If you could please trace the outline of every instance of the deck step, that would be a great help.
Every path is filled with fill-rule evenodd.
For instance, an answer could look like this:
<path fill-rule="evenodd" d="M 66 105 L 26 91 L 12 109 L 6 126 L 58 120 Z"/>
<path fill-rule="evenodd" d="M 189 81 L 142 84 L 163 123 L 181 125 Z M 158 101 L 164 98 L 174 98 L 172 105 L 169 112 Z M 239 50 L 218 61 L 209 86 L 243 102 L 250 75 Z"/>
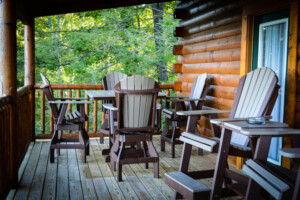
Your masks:
<path fill-rule="evenodd" d="M 210 192 L 210 188 L 194 179 L 180 171 L 175 172 L 165 173 L 165 177 L 164 179 L 165 183 L 171 187 L 176 191 L 181 194 L 188 199 L 197 199 L 201 193 L 201 197 L 205 199 L 209 197 Z"/>

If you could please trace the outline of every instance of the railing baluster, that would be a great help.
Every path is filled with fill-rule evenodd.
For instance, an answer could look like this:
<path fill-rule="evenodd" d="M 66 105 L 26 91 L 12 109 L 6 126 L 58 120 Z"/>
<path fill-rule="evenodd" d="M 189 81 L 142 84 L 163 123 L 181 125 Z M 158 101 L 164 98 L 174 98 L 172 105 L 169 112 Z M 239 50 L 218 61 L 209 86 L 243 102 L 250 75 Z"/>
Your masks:
<path fill-rule="evenodd" d="M 62 98 L 63 96 L 63 90 L 61 90 L 63 89 L 59 90 L 59 97 Z"/>
<path fill-rule="evenodd" d="M 50 132 L 52 135 L 54 131 L 54 127 L 53 114 L 51 108 L 50 111 Z"/>
<path fill-rule="evenodd" d="M 97 130 L 97 114 L 98 108 L 97 110 L 98 105 L 97 107 L 97 101 L 94 101 L 94 107 L 93 122 L 93 130 L 96 134 Z"/>
<path fill-rule="evenodd" d="M 45 131 L 45 94 L 43 90 L 41 92 L 41 131 L 44 135 Z"/>
<path fill-rule="evenodd" d="M 88 117 L 89 115 L 89 104 L 86 104 L 85 107 L 85 112 L 87 115 Z M 85 122 L 85 126 L 88 133 L 89 131 L 89 122 L 87 122 L 89 121 Z M 85 97 L 88 98 L 88 96 L 89 95 L 85 94 Z"/>
<path fill-rule="evenodd" d="M 68 107 L 67 111 L 68 109 L 68 113 L 72 113 L 72 104 L 69 104 Z M 72 91 L 70 88 L 68 91 L 68 97 L 71 98 L 72 96 Z"/>

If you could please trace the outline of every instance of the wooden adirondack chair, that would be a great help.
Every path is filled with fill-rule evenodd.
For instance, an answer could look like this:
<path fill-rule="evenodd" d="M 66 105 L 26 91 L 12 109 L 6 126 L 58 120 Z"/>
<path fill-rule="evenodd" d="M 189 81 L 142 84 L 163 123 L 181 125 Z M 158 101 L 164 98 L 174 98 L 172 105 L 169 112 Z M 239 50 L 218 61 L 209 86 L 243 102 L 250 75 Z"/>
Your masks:
<path fill-rule="evenodd" d="M 112 105 L 104 105 L 104 107 L 112 112 L 117 112 L 117 127 L 113 132 L 116 136 L 115 140 L 111 149 L 110 159 L 111 163 L 111 169 L 115 171 L 115 165 L 117 165 L 117 177 L 118 181 L 122 181 L 122 164 L 145 163 L 154 162 L 154 177 L 158 178 L 159 172 L 159 158 L 152 141 L 152 132 L 156 129 L 155 124 L 155 119 L 156 101 L 160 85 L 151 78 L 141 76 L 137 76 L 133 76 L 123 79 L 115 86 L 116 102 L 117 107 L 113 107 Z M 135 148 L 131 148 L 134 144 Z M 129 145 L 129 148 L 125 147 Z M 141 146 L 142 143 L 143 149 Z"/>
<path fill-rule="evenodd" d="M 122 79 L 127 77 L 127 75 L 119 72 L 114 72 L 107 74 L 105 77 L 104 75 L 103 82 L 104 90 L 113 90 L 115 85 Z M 104 142 L 104 134 L 108 134 L 110 138 L 112 137 L 109 130 L 108 126 L 108 122 L 109 116 L 108 111 L 103 107 L 102 106 L 102 111 L 105 112 L 105 119 L 101 126 L 100 131 L 100 143 L 103 144 Z M 102 104 L 108 104 L 108 103 L 112 104 L 114 102 L 111 102 L 103 101 Z"/>
<path fill-rule="evenodd" d="M 167 97 L 167 108 L 163 109 L 162 113 L 166 118 L 165 127 L 161 135 L 161 151 L 165 151 L 165 142 L 171 143 L 171 154 L 173 159 L 175 156 L 175 145 L 183 143 L 178 139 L 181 134 L 176 133 L 176 129 L 186 125 L 187 121 L 187 116 L 180 116 L 175 113 L 178 111 L 183 110 L 200 110 L 202 107 L 204 99 L 206 96 L 208 88 L 208 85 L 204 85 L 208 74 L 202 74 L 194 80 L 190 95 L 189 97 L 182 97 L 178 96 L 172 97 Z M 170 101 L 176 108 L 173 110 L 169 108 Z M 169 126 L 172 126 L 172 134 L 169 134 Z M 188 106 L 186 107 L 185 103 L 188 103 Z"/>
<path fill-rule="evenodd" d="M 45 93 L 53 115 L 54 125 L 54 132 L 50 144 L 50 162 L 53 163 L 54 161 L 54 150 L 57 149 L 57 155 L 61 154 L 60 153 L 60 149 L 82 149 L 82 162 L 86 163 L 86 155 L 89 155 L 89 138 L 87 133 L 85 129 L 85 121 L 88 121 L 88 117 L 89 116 L 85 115 L 84 105 L 92 103 L 91 101 L 79 101 L 82 100 L 87 100 L 87 98 L 55 98 L 49 81 L 46 77 L 41 74 L 42 79 L 44 84 L 41 87 Z M 71 130 L 78 131 L 78 139 L 74 138 L 63 138 L 63 131 L 67 131 Z M 66 114 L 67 107 L 71 104 L 77 104 L 77 109 L 75 112 Z M 73 144 L 68 144 L 69 141 Z M 80 142 L 78 144 L 73 142 Z M 74 100 L 76 101 L 69 101 Z"/>
<path fill-rule="evenodd" d="M 259 68 L 247 74 L 240 79 L 229 119 L 221 119 L 211 120 L 212 128 L 214 134 L 213 138 L 193 134 L 189 131 L 194 129 L 199 115 L 206 114 L 211 114 L 214 116 L 218 113 L 223 113 L 227 111 L 209 110 L 177 112 L 178 115 L 189 116 L 189 122 L 185 133 L 183 133 L 180 139 L 184 144 L 179 171 L 165 174 L 165 182 L 176 191 L 176 198 L 179 198 L 183 196 L 189 199 L 196 199 L 200 197 L 205 199 L 210 197 L 210 189 L 206 186 L 196 181 L 195 179 L 209 178 L 214 176 L 214 169 L 210 170 L 192 172 L 188 172 L 189 161 L 191 153 L 192 145 L 210 152 L 218 152 L 221 130 L 219 126 L 222 122 L 227 121 L 237 120 L 240 118 L 266 116 L 270 115 L 274 106 L 278 93 L 279 86 L 277 85 L 278 79 L 274 71 L 268 68 Z M 252 158 L 256 143 L 256 138 L 252 138 L 236 133 L 232 133 L 231 145 L 228 153 L 229 155 Z M 226 168 L 226 191 L 230 188 L 230 184 L 232 179 L 239 182 L 245 181 L 244 177 L 230 170 L 229 170 L 227 161 L 225 161 L 226 165 L 221 167 Z M 250 148 L 248 145 L 250 141 Z M 218 177 L 222 179 L 223 181 L 223 177 Z"/>
<path fill-rule="evenodd" d="M 293 170 L 289 170 L 280 166 L 275 165 L 271 163 L 263 163 L 259 160 L 255 160 L 249 159 L 243 167 L 243 171 L 253 180 L 258 183 L 258 185 L 266 191 L 272 196 L 276 199 L 280 200 L 281 199 L 291 199 L 295 200 L 300 199 L 300 165 L 297 171 Z M 279 152 L 281 155 L 288 158 L 300 160 L 300 145 L 298 144 L 293 146 L 298 148 L 291 148 L 281 149 Z M 250 195 L 254 193 L 259 193 L 256 188 L 253 187 L 248 190 L 246 195 L 246 199 L 251 199 Z M 293 136 L 293 140 L 294 144 L 298 142 L 299 144 L 300 139 L 299 135 L 297 136 Z M 264 194 L 262 192 L 259 196 Z"/>

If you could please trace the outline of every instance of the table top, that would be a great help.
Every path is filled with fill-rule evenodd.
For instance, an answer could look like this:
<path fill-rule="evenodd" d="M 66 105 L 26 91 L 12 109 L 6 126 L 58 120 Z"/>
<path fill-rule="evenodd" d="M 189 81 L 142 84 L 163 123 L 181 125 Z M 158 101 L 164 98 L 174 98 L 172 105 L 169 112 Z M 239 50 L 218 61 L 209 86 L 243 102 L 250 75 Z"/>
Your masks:
<path fill-rule="evenodd" d="M 234 121 L 230 122 L 224 122 L 222 126 L 223 127 L 230 130 L 237 131 L 242 134 L 250 136 L 269 136 L 267 135 L 274 136 L 280 136 L 289 135 L 300 134 L 300 129 L 296 129 L 288 128 L 288 125 L 284 123 L 279 122 L 267 121 L 266 124 L 262 125 L 257 125 L 249 124 L 245 121 Z"/>
<path fill-rule="evenodd" d="M 89 97 L 96 100 L 99 99 L 97 100 L 108 99 L 113 99 L 115 98 L 115 94 L 114 90 L 87 90 L 86 93 Z M 160 92 L 158 94 L 158 98 L 165 98 L 167 96 L 166 93 Z"/>

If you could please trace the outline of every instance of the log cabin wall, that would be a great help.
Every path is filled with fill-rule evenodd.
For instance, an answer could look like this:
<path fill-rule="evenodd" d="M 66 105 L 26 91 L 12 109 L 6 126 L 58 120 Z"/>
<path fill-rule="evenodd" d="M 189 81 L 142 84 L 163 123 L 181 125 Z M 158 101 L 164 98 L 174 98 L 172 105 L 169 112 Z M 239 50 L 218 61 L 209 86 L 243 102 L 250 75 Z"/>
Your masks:
<path fill-rule="evenodd" d="M 189 94 L 191 89 L 194 78 L 201 73 L 207 73 L 208 77 L 207 84 L 210 85 L 208 94 L 204 105 L 209 108 L 215 108 L 225 110 L 230 110 L 233 103 L 234 97 L 240 76 L 241 36 L 242 4 L 236 1 L 224 0 L 226 1 L 213 0 L 211 1 L 187 1 L 179 2 L 174 13 L 175 18 L 180 18 L 181 20 L 178 27 L 175 28 L 174 35 L 179 38 L 178 45 L 174 46 L 174 54 L 178 56 L 178 63 L 174 65 L 174 72 L 179 73 L 177 82 L 175 84 L 175 89 L 179 91 L 179 95 L 185 96 Z M 199 122 L 200 126 L 198 128 L 203 135 L 213 136 L 208 118 L 202 116 Z M 223 114 L 218 117 L 229 117 Z"/>

